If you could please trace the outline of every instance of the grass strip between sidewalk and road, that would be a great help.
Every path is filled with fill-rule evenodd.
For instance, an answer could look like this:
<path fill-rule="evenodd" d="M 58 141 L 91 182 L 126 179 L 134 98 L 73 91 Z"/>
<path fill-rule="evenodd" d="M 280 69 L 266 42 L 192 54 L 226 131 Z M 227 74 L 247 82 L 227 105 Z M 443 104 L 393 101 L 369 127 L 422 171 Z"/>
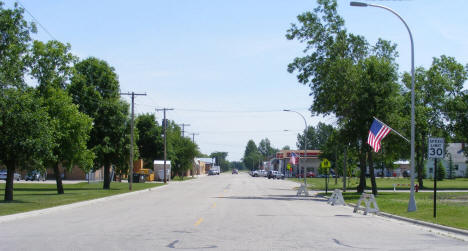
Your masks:
<path fill-rule="evenodd" d="M 409 193 L 379 192 L 376 199 L 380 211 L 404 217 L 428 222 L 456 228 L 468 230 L 468 201 L 468 192 L 443 192 L 437 193 L 437 217 L 433 218 L 433 193 L 425 192 L 415 193 L 415 198 L 417 206 L 417 210 L 414 212 L 407 212 L 409 197 Z M 357 203 L 361 195 L 353 192 L 346 192 L 342 194 L 346 203 Z M 325 195 L 325 193 L 321 193 L 318 195 Z M 332 193 L 328 193 L 329 197 Z"/>
<path fill-rule="evenodd" d="M 0 216 L 19 213 L 62 205 L 105 197 L 130 192 L 128 188 L 128 183 L 112 182 L 109 190 L 102 189 L 102 182 L 88 184 L 86 181 L 82 183 L 74 184 L 64 184 L 64 188 L 65 194 L 57 195 L 56 184 L 24 183 L 14 183 L 14 200 L 9 202 L 3 201 L 6 183 L 0 184 Z M 160 183 L 133 183 L 132 191 L 136 191 L 164 185 Z"/>

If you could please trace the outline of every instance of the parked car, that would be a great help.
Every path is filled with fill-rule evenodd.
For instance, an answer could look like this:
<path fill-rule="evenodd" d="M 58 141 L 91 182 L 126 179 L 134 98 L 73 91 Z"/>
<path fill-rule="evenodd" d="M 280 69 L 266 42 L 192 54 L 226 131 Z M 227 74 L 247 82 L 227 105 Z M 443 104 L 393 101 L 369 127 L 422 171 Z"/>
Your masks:
<path fill-rule="evenodd" d="M 238 174 L 238 170 L 237 169 L 233 169 L 232 172 L 232 174 Z"/>
<path fill-rule="evenodd" d="M 0 180 L 6 180 L 7 178 L 7 170 L 0 170 Z M 14 173 L 14 180 L 20 181 L 19 180 L 21 179 L 21 175 L 17 173 Z"/>
<path fill-rule="evenodd" d="M 284 179 L 285 178 L 284 174 L 278 171 L 276 171 L 276 173 L 275 178 L 278 179 Z"/>
<path fill-rule="evenodd" d="M 28 181 L 28 180 L 35 181 L 40 181 L 38 180 L 44 181 L 46 180 L 46 176 L 40 172 L 36 170 L 35 170 L 28 172 L 29 173 L 25 176 L 25 180 Z"/>
<path fill-rule="evenodd" d="M 252 176 L 257 177 L 266 177 L 267 175 L 267 171 L 263 170 L 258 170 L 254 171 L 254 172 Z"/>
<path fill-rule="evenodd" d="M 208 175 L 217 175 L 217 174 L 216 170 L 212 169 L 211 168 L 208 172 Z"/>

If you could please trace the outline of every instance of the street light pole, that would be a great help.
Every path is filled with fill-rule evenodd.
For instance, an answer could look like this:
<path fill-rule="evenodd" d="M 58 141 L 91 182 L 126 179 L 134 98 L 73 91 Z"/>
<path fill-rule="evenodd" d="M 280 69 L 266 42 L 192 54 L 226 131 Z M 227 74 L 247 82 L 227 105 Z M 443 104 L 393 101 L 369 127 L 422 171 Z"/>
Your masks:
<path fill-rule="evenodd" d="M 304 180 L 304 184 L 303 184 L 305 191 L 305 195 L 308 196 L 307 186 L 306 179 L 306 170 L 305 161 L 307 145 L 307 134 L 308 128 L 306 120 L 304 116 L 300 113 L 296 111 L 288 109 L 284 109 L 283 111 L 288 112 L 293 112 L 301 116 L 304 121 L 305 126 L 304 137 L 304 147 L 303 145 L 304 151 L 304 159 L 303 163 L 304 169 L 303 176 Z M 300 189 L 299 191 L 301 191 Z"/>
<path fill-rule="evenodd" d="M 411 84 L 411 180 L 410 197 L 407 211 L 410 212 L 416 211 L 417 207 L 416 207 L 414 186 L 415 170 L 415 151 L 414 153 L 415 145 L 415 87 L 414 80 L 415 82 L 414 69 L 414 44 L 412 34 L 410 29 L 405 21 L 398 13 L 391 9 L 385 6 L 373 4 L 364 3 L 360 2 L 350 2 L 350 6 L 359 7 L 369 7 L 367 6 L 381 8 L 391 12 L 395 15 L 402 21 L 406 28 L 409 34 L 411 45 L 411 73 L 412 77 Z"/>

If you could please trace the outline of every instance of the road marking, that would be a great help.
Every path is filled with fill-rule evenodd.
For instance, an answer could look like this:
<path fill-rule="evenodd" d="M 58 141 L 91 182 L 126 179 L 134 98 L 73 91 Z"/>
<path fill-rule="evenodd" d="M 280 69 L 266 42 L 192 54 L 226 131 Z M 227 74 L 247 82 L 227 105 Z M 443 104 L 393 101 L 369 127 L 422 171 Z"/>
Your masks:
<path fill-rule="evenodd" d="M 225 192 L 227 192 L 226 188 L 224 191 Z"/>
<path fill-rule="evenodd" d="M 212 208 L 216 207 L 216 203 L 213 203 L 212 207 L 210 208 Z"/>
<path fill-rule="evenodd" d="M 198 226 L 199 225 L 203 222 L 203 218 L 200 218 L 194 225 L 194 226 Z"/>

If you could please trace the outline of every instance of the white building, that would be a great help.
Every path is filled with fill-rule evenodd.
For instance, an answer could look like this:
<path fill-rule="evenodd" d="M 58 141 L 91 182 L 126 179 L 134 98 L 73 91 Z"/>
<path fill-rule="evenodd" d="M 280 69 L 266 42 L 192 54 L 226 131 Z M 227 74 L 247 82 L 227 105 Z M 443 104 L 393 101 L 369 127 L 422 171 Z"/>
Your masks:
<path fill-rule="evenodd" d="M 437 161 L 441 161 L 446 171 L 446 177 L 449 177 L 449 168 L 450 156 L 452 160 L 453 169 L 453 173 L 454 177 L 467 177 L 467 165 L 468 159 L 465 155 L 463 150 L 464 144 L 462 143 L 449 143 L 445 150 L 446 154 L 444 159 L 440 159 Z M 426 162 L 426 178 L 433 178 L 434 172 L 434 160 L 429 158 Z"/>

